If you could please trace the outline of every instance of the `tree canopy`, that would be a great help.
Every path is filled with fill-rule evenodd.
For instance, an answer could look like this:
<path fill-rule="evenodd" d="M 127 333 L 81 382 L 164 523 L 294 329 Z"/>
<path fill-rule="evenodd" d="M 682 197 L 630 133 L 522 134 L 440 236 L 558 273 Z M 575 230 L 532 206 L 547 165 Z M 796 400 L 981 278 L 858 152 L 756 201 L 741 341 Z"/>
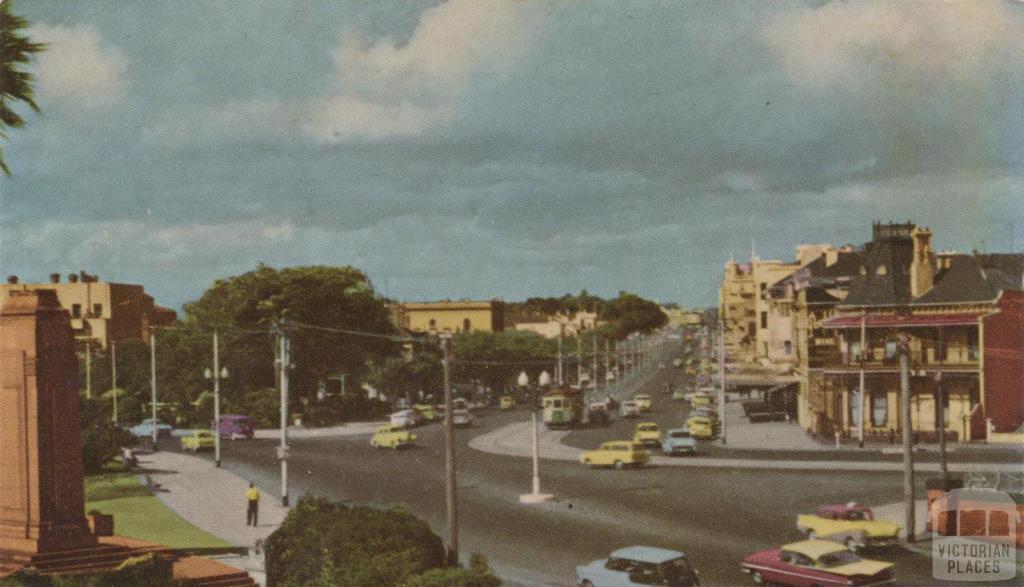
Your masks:
<path fill-rule="evenodd" d="M 12 106 L 19 101 L 38 113 L 39 108 L 34 98 L 32 74 L 23 67 L 29 63 L 32 55 L 43 50 L 46 46 L 31 41 L 22 32 L 28 25 L 27 21 L 11 12 L 11 1 L 0 3 L 0 138 L 6 139 L 7 128 L 18 128 L 24 124 L 24 120 Z M 4 160 L 2 147 L 0 150 L 0 169 L 5 175 L 10 175 L 10 171 Z"/>

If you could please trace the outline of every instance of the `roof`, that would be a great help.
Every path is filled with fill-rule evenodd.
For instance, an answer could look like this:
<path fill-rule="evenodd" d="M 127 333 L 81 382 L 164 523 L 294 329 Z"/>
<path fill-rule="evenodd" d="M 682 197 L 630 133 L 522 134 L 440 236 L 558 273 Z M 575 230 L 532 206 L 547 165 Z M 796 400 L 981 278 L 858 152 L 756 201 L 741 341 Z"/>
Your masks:
<path fill-rule="evenodd" d="M 654 547 L 640 546 L 631 546 L 616 550 L 611 553 L 610 557 L 627 559 L 658 564 L 686 556 L 682 552 L 666 549 Z"/>
<path fill-rule="evenodd" d="M 995 300 L 1002 290 L 1021 290 L 1024 271 L 1024 254 L 964 255 L 952 255 L 950 268 L 940 271 L 936 284 L 931 289 L 912 301 L 911 305 L 944 304 L 974 302 L 987 302 Z"/>
<path fill-rule="evenodd" d="M 909 272 L 913 254 L 913 241 L 908 238 L 893 238 L 891 239 L 867 243 L 865 255 L 856 277 L 851 280 L 848 297 L 842 302 L 843 306 L 888 306 L 905 304 L 911 300 Z"/>
<path fill-rule="evenodd" d="M 488 301 L 470 301 L 465 301 L 418 302 L 409 302 L 398 304 L 404 311 L 421 311 L 425 310 L 430 311 L 457 310 L 483 309 L 490 310 L 495 303 L 501 303 L 496 300 Z"/>
<path fill-rule="evenodd" d="M 966 312 L 947 314 L 925 314 L 911 315 L 885 314 L 861 316 L 844 316 L 832 318 L 819 324 L 819 328 L 831 329 L 860 328 L 863 318 L 866 328 L 881 327 L 939 326 L 972 325 L 977 324 L 979 318 L 990 312 Z"/>
<path fill-rule="evenodd" d="M 815 560 L 826 554 L 847 550 L 845 545 L 827 540 L 805 540 L 784 545 L 780 548 L 784 550 L 801 553 Z"/>

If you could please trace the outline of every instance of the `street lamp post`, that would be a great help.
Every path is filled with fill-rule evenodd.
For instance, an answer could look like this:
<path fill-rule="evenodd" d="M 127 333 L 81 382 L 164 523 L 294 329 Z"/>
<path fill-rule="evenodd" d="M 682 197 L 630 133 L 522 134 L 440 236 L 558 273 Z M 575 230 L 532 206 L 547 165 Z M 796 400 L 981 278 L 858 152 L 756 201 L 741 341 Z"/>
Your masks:
<path fill-rule="evenodd" d="M 118 408 L 117 377 L 116 344 L 116 340 L 110 341 L 111 349 L 111 380 L 112 406 L 112 419 L 115 425 L 118 423 Z"/>
<path fill-rule="evenodd" d="M 539 463 L 539 426 L 537 414 L 537 402 L 535 396 L 531 400 L 532 461 L 532 489 L 531 493 L 519 495 L 519 503 L 530 504 L 535 504 L 553 500 L 554 496 L 550 494 L 543 494 L 540 490 Z M 522 371 L 517 382 L 522 387 L 527 387 L 529 383 L 526 373 Z M 538 385 L 550 384 L 550 377 L 544 377 L 548 374 L 543 371 L 538 380 Z"/>
<path fill-rule="evenodd" d="M 157 389 L 156 362 L 156 327 L 150 327 L 150 345 L 151 379 L 151 403 L 152 425 L 152 449 L 154 453 L 158 450 Z"/>
<path fill-rule="evenodd" d="M 216 330 L 213 335 L 213 370 L 207 368 L 204 373 L 204 377 L 208 380 L 212 378 L 214 385 L 214 413 L 215 467 L 221 467 L 221 432 L 220 409 L 219 392 L 220 394 L 220 379 L 228 377 L 228 371 L 226 367 L 222 368 L 219 365 L 219 340 L 218 333 Z"/>

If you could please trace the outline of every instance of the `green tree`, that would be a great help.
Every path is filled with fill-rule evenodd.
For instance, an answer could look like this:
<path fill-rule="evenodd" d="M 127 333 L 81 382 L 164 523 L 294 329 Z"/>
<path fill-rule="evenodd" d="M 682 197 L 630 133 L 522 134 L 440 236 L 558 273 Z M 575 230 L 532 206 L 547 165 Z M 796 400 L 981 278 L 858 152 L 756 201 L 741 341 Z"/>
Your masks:
<path fill-rule="evenodd" d="M 11 1 L 0 3 L 0 138 L 7 139 L 7 128 L 17 128 L 23 126 L 24 120 L 12 107 L 15 102 L 24 103 L 35 112 L 39 112 L 39 108 L 35 101 L 32 85 L 34 76 L 23 68 L 30 60 L 33 54 L 41 51 L 46 47 L 42 44 L 31 42 L 22 32 L 28 25 L 27 21 L 11 12 Z M 10 175 L 10 170 L 4 160 L 2 147 L 0 150 L 0 169 L 5 175 Z"/>
<path fill-rule="evenodd" d="M 620 292 L 618 297 L 604 303 L 601 307 L 599 314 L 600 319 L 611 322 L 614 327 L 612 333 L 615 338 L 621 339 L 634 332 L 648 333 L 667 324 L 668 320 L 667 316 L 656 303 L 645 299 L 636 294 L 627 292 Z"/>
<path fill-rule="evenodd" d="M 540 373 L 545 370 L 552 374 L 557 356 L 557 341 L 546 338 L 531 332 L 507 330 L 500 332 L 476 332 L 459 334 L 453 338 L 453 377 L 458 381 L 478 381 L 496 390 L 514 384 L 519 372 L 526 371 L 532 381 L 536 381 Z M 567 349 L 575 348 L 575 339 L 565 339 L 566 358 L 570 357 Z"/>

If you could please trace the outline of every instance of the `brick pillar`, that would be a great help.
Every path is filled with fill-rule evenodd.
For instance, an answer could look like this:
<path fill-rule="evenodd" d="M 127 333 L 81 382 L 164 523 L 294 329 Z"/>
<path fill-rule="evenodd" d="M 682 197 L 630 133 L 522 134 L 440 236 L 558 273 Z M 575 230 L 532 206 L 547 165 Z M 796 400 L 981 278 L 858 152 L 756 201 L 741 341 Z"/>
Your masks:
<path fill-rule="evenodd" d="M 84 490 L 81 457 L 77 362 L 68 312 L 60 308 L 55 293 L 47 290 L 11 292 L 9 300 L 0 311 L 0 552 L 18 552 L 31 555 L 77 548 L 94 543 L 84 519 Z"/>

